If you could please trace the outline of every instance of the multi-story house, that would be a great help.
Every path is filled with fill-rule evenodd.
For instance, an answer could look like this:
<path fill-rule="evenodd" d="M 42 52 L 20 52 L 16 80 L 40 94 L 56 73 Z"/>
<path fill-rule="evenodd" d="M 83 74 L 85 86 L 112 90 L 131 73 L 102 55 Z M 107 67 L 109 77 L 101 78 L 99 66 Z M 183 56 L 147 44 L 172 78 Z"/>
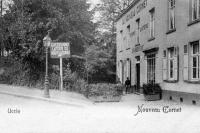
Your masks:
<path fill-rule="evenodd" d="M 143 84 L 150 83 L 159 83 L 163 90 L 163 99 L 173 100 L 182 102 L 186 102 L 196 104 L 200 103 L 200 0 L 134 0 L 126 10 L 118 17 L 117 22 L 117 75 L 123 84 L 128 76 L 131 80 L 131 84 L 140 89 Z"/>

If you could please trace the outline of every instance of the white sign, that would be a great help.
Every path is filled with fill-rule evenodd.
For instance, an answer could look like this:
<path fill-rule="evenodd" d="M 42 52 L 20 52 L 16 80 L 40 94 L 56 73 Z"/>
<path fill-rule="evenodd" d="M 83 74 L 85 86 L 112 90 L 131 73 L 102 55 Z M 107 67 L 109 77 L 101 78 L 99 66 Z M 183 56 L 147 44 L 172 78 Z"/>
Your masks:
<path fill-rule="evenodd" d="M 58 58 L 68 56 L 70 56 L 70 44 L 67 42 L 61 43 L 63 42 L 54 42 L 52 43 L 51 44 L 51 57 L 54 58 Z"/>

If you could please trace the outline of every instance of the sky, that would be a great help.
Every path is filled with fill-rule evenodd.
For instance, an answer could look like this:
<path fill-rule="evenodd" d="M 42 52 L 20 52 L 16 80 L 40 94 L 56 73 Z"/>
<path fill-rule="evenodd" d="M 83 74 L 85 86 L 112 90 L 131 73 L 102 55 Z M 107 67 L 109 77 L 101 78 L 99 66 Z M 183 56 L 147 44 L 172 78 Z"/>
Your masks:
<path fill-rule="evenodd" d="M 92 8 L 101 1 L 99 0 L 88 0 L 88 3 L 89 1 L 92 5 L 91 8 Z M 94 18 L 93 22 L 96 22 L 98 19 L 100 15 L 97 11 L 94 16 Z"/>
<path fill-rule="evenodd" d="M 96 4 L 100 3 L 100 0 L 88 0 L 88 3 L 89 1 L 92 5 L 91 8 L 93 8 Z"/>
<path fill-rule="evenodd" d="M 89 0 L 89 2 L 91 2 L 92 4 L 96 4 L 100 1 L 98 0 Z"/>

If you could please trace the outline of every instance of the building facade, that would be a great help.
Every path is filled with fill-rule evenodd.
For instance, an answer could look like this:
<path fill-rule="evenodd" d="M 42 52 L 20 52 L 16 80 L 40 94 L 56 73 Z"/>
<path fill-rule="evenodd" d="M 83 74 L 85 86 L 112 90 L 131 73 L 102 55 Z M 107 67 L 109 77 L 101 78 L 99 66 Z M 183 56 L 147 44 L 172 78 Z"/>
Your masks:
<path fill-rule="evenodd" d="M 118 17 L 117 22 L 117 76 L 123 84 L 128 76 L 131 80 L 131 84 L 136 86 L 139 89 L 143 84 L 150 83 L 159 83 L 163 90 L 163 98 L 165 99 L 196 104 L 200 103 L 200 0 L 161 0 L 157 1 L 153 0 L 134 0 L 130 6 Z"/>

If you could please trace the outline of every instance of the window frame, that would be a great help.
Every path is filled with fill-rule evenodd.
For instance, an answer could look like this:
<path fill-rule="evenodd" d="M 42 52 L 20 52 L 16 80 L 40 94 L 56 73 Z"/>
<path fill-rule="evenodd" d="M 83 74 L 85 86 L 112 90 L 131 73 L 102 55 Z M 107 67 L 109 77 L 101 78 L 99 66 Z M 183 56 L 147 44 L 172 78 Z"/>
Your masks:
<path fill-rule="evenodd" d="M 130 36 L 131 28 L 130 24 L 128 25 L 127 26 L 127 38 L 126 42 L 127 43 L 126 46 L 127 44 L 126 49 L 127 50 L 131 49 L 130 48 Z"/>
<path fill-rule="evenodd" d="M 136 18 L 137 28 L 137 38 L 136 36 L 137 40 L 136 38 L 137 42 L 137 45 L 141 44 L 140 43 L 139 39 L 140 41 L 140 18 L 138 18 L 137 20 Z"/>
<path fill-rule="evenodd" d="M 190 56 L 191 60 L 190 65 L 191 67 L 190 68 L 191 74 L 190 74 L 192 82 L 193 81 L 199 81 L 200 79 L 200 69 L 199 71 L 200 67 L 200 41 L 193 41 L 195 42 L 191 42 L 191 47 L 190 45 L 191 49 L 190 52 L 191 58 Z M 194 54 L 194 48 L 193 48 L 196 42 L 197 44 L 198 42 L 198 47 L 197 51 L 198 49 L 198 53 Z M 196 61 L 196 65 L 198 66 L 194 67 L 193 64 L 194 66 L 194 58 L 198 59 Z M 194 71 L 192 70 L 196 69 L 196 78 L 194 78 Z"/>
<path fill-rule="evenodd" d="M 192 6 L 191 4 L 192 8 L 191 6 L 192 12 L 192 13 L 191 16 L 192 14 L 191 19 L 192 21 L 196 21 L 196 20 L 200 19 L 200 0 L 192 0 Z M 196 9 L 196 18 L 194 18 L 194 9 Z M 195 1 L 197 5 L 195 6 L 197 7 L 194 7 L 194 3 Z"/>
<path fill-rule="evenodd" d="M 153 8 L 149 11 L 150 15 L 150 38 L 154 38 L 155 36 L 155 8 Z"/>
<path fill-rule="evenodd" d="M 121 40 L 120 46 L 119 49 L 120 47 L 120 52 L 124 51 L 123 50 L 123 45 L 124 39 L 123 34 L 123 30 L 120 30 L 120 39 L 121 37 L 120 41 Z"/>
<path fill-rule="evenodd" d="M 155 84 L 156 82 L 156 53 L 154 52 L 152 53 L 150 53 L 146 55 L 147 65 L 147 83 L 151 83 Z M 151 56 L 153 57 L 150 57 Z M 152 76 L 154 77 L 151 77 Z"/>
<path fill-rule="evenodd" d="M 163 81 L 171 83 L 175 83 L 179 81 L 179 47 L 175 46 L 170 46 L 172 47 L 169 47 L 163 50 L 163 63 L 162 67 L 163 77 Z M 172 71 L 172 75 L 171 77 L 171 73 Z M 171 66 L 172 64 L 172 68 Z M 170 52 L 171 51 L 173 52 Z M 170 54 L 171 53 L 173 54 Z"/>
<path fill-rule="evenodd" d="M 131 24 L 127 25 L 127 30 L 129 34 L 130 32 L 130 25 Z"/>
<path fill-rule="evenodd" d="M 170 31 L 175 29 L 175 0 L 168 0 L 168 30 Z M 172 24 L 171 21 L 171 16 L 172 18 Z"/>
<path fill-rule="evenodd" d="M 175 55 L 174 57 L 176 50 L 175 52 L 175 47 L 171 47 L 167 49 L 167 54 L 168 52 L 167 57 L 167 62 L 168 66 L 167 64 L 168 75 L 168 79 L 169 81 L 174 80 L 175 80 L 175 70 L 174 61 Z M 172 70 L 171 67 L 171 63 L 170 65 L 171 62 L 172 60 Z M 172 72 L 172 78 L 171 75 L 171 70 Z M 172 50 L 172 55 L 170 54 L 171 52 Z"/>

